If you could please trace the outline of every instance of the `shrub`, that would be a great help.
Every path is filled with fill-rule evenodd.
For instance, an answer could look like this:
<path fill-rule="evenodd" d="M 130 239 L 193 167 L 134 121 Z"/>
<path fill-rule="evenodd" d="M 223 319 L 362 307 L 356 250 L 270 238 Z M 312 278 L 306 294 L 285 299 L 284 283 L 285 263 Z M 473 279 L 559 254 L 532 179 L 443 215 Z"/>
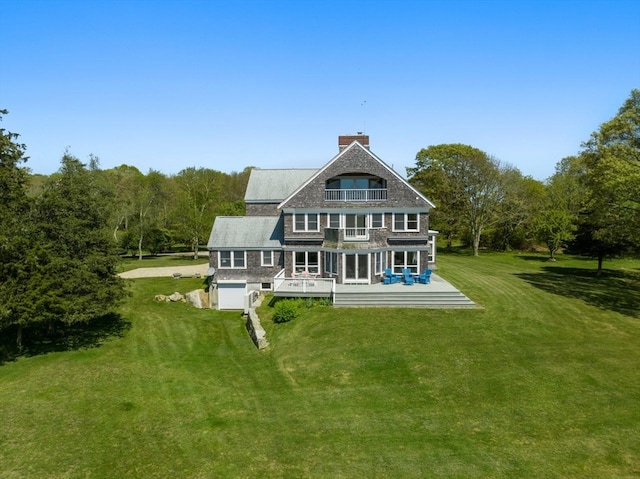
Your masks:
<path fill-rule="evenodd" d="M 294 319 L 298 316 L 298 307 L 295 301 L 291 300 L 283 300 L 279 301 L 275 304 L 274 311 L 273 320 L 277 323 L 282 323 L 290 321 Z"/>

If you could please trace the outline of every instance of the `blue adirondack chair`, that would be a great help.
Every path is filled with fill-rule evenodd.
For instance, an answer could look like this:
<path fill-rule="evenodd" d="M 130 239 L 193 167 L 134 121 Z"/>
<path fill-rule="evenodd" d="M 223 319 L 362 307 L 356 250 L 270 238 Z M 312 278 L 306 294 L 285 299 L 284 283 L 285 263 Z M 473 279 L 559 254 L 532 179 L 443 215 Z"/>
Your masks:
<path fill-rule="evenodd" d="M 418 282 L 424 284 L 428 284 L 430 283 L 430 279 L 432 272 L 433 271 L 427 268 L 426 268 L 424 272 L 418 276 Z"/>
<path fill-rule="evenodd" d="M 397 275 L 392 272 L 390 268 L 386 268 L 388 269 L 385 269 L 383 283 L 386 284 L 390 284 L 397 283 L 401 282 L 401 278 Z"/>
<path fill-rule="evenodd" d="M 403 272 L 404 280 L 405 285 L 413 285 L 414 283 L 415 282 L 411 272 L 408 268 L 405 268 L 401 271 Z"/>

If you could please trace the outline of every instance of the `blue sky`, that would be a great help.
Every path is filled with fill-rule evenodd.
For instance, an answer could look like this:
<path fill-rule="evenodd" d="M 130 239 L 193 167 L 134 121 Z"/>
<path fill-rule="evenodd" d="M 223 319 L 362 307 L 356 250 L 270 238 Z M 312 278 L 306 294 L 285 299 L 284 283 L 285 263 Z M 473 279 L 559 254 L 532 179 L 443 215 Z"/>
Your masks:
<path fill-rule="evenodd" d="M 640 2 L 628 0 L 583 1 L 316 1 L 82 0 L 2 0 L 0 48 L 0 107 L 9 110 L 0 127 L 22 134 L 32 172 L 49 174 L 57 170 L 65 149 L 85 162 L 91 153 L 99 157 L 103 169 L 129 163 L 145 173 L 152 168 L 172 175 L 189 166 L 206 167 L 227 172 L 239 171 L 250 165 L 264 168 L 321 167 L 337 153 L 337 135 L 363 131 L 370 136 L 371 150 L 403 175 L 421 148 L 442 143 L 463 143 L 477 147 L 541 181 L 553 173 L 556 162 L 579 151 L 580 145 L 602 123 L 614 116 L 633 88 L 640 88 Z"/>

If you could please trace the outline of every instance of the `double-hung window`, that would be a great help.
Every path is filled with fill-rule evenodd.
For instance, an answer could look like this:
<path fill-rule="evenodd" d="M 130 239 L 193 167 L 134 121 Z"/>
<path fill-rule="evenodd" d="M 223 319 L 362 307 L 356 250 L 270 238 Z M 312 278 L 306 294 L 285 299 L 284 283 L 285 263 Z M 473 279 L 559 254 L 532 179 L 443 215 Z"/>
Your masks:
<path fill-rule="evenodd" d="M 328 227 L 337 229 L 340 228 L 340 214 L 336 213 L 330 213 L 328 216 Z"/>
<path fill-rule="evenodd" d="M 374 228 L 383 228 L 384 226 L 384 214 L 382 213 L 372 213 L 371 216 L 371 227 Z"/>
<path fill-rule="evenodd" d="M 394 213 L 393 218 L 393 231 L 400 231 L 415 232 L 419 231 L 419 222 L 417 213 Z"/>
<path fill-rule="evenodd" d="M 315 232 L 319 231 L 319 213 L 294 213 L 294 232 Z"/>
<path fill-rule="evenodd" d="M 274 252 L 271 250 L 267 251 L 261 251 L 261 266 L 265 266 L 269 267 L 274 265 Z"/>
<path fill-rule="evenodd" d="M 246 269 L 246 252 L 242 250 L 232 250 L 228 251 L 219 251 L 219 269 Z"/>

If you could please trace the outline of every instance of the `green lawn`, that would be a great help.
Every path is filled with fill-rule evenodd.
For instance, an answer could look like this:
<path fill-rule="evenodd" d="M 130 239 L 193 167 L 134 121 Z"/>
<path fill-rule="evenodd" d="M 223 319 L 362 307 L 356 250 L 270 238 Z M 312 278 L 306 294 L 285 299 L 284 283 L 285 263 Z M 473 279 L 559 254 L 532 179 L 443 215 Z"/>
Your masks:
<path fill-rule="evenodd" d="M 536 255 L 488 254 L 479 257 L 440 255 L 438 272 L 483 307 L 476 310 L 366 309 L 302 308 L 300 318 L 278 326 L 268 320 L 272 310 L 266 304 L 261 310 L 271 347 L 258 352 L 250 341 L 239 313 L 198 311 L 178 303 L 155 303 L 152 296 L 199 287 L 201 279 L 157 279 L 132 281 L 133 296 L 108 326 L 112 337 L 100 337 L 100 346 L 25 357 L 0 367 L 0 477 L 5 478 L 299 478 L 421 478 L 425 477 L 490 478 L 622 478 L 640 477 L 640 261 L 622 260 L 607 263 L 604 277 L 596 278 L 594 261 L 563 258 L 553 264 Z"/>
<path fill-rule="evenodd" d="M 156 267 L 162 267 L 183 266 L 208 263 L 208 258 L 204 257 L 199 257 L 197 261 L 193 259 L 193 253 L 180 253 L 182 254 L 153 256 L 143 256 L 143 260 L 140 260 L 136 257 L 127 257 L 122 260 L 118 269 L 119 272 L 127 271 L 139 268 Z"/>

